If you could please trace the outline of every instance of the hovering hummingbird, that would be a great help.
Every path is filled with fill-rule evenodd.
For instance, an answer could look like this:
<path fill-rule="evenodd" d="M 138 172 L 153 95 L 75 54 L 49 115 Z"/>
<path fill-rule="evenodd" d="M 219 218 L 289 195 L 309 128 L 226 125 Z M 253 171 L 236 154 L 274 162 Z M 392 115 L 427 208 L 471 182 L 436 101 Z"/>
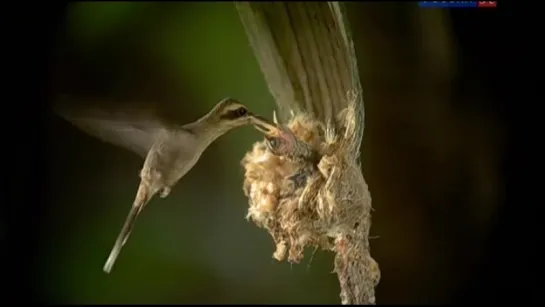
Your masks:
<path fill-rule="evenodd" d="M 261 127 L 260 131 L 266 131 L 265 127 L 270 128 L 274 127 L 264 119 L 251 113 L 242 103 L 230 98 L 224 98 L 211 111 L 196 121 L 182 126 L 168 125 L 154 118 L 137 119 L 133 118 L 112 119 L 99 114 L 70 114 L 58 110 L 59 115 L 81 129 L 105 141 L 130 150 L 146 159 L 140 173 L 141 181 L 132 207 L 127 217 L 124 225 L 103 268 L 106 273 L 110 273 L 121 250 L 128 238 L 139 214 L 154 195 L 158 193 L 161 198 L 168 196 L 172 188 L 196 163 L 207 147 L 215 140 L 233 128 L 249 124 Z"/>

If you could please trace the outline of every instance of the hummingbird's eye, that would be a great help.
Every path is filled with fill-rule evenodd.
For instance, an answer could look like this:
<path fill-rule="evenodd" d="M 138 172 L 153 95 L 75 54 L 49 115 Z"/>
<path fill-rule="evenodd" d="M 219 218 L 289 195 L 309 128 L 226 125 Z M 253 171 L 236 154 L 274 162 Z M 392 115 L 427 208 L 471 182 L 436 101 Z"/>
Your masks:
<path fill-rule="evenodd" d="M 246 108 L 241 107 L 236 110 L 235 109 L 235 114 L 239 117 L 241 117 L 247 114 L 248 112 Z"/>

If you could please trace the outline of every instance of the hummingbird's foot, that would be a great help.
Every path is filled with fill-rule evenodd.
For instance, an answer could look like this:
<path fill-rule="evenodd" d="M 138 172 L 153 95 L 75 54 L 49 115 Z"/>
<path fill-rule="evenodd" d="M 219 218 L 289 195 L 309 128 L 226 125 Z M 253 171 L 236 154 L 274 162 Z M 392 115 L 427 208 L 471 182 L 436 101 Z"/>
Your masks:
<path fill-rule="evenodd" d="M 160 197 L 163 198 L 167 197 L 170 193 L 171 189 L 170 187 L 165 187 L 163 188 L 162 188 L 159 194 Z"/>

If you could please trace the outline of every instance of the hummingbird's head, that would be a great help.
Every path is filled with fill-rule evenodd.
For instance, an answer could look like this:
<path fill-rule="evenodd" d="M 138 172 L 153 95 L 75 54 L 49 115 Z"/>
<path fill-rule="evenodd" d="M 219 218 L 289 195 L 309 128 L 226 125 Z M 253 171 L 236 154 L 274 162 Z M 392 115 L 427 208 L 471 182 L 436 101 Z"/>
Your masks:
<path fill-rule="evenodd" d="M 230 98 L 226 98 L 221 100 L 212 111 L 211 114 L 213 118 L 221 127 L 225 129 L 229 129 L 253 123 L 252 122 L 253 113 L 249 112 L 248 108 L 237 100 Z"/>

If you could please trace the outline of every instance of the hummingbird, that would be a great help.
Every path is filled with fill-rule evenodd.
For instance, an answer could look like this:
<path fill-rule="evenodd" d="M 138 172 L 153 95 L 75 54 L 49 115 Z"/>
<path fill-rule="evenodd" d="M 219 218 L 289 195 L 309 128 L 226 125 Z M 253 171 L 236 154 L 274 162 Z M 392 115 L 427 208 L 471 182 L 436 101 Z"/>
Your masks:
<path fill-rule="evenodd" d="M 103 269 L 104 273 L 110 273 L 122 249 L 130 235 L 137 218 L 152 197 L 157 194 L 162 198 L 168 197 L 172 187 L 197 163 L 202 154 L 211 143 L 221 136 L 234 128 L 250 124 L 261 127 L 260 131 L 268 131 L 264 126 L 270 129 L 272 125 L 263 118 L 256 115 L 249 111 L 247 107 L 235 99 L 226 98 L 217 103 L 212 110 L 196 121 L 185 125 L 168 125 L 155 118 L 150 117 L 137 119 L 133 118 L 115 119 L 108 118 L 105 114 L 76 114 L 57 110 L 58 114 L 73 125 L 106 142 L 131 150 L 145 159 L 140 174 L 141 180 L 132 207 L 118 236 Z"/>

